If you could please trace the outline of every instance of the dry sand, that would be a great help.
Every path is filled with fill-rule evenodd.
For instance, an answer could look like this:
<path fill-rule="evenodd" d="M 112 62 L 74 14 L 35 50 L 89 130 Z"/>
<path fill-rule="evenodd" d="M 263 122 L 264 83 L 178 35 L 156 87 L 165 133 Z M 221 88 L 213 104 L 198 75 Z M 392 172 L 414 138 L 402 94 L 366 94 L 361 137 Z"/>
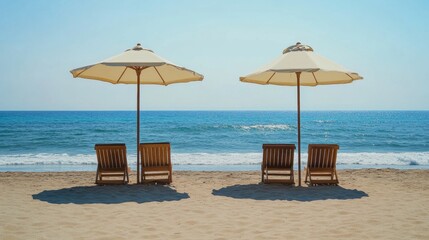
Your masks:
<path fill-rule="evenodd" d="M 340 186 L 296 187 L 259 184 L 259 172 L 174 172 L 172 187 L 157 185 L 97 186 L 93 184 L 95 173 L 90 172 L 34 173 L 0 173 L 0 239 L 264 239 L 429 239 L 429 170 L 420 170 L 365 169 L 339 171 Z"/>

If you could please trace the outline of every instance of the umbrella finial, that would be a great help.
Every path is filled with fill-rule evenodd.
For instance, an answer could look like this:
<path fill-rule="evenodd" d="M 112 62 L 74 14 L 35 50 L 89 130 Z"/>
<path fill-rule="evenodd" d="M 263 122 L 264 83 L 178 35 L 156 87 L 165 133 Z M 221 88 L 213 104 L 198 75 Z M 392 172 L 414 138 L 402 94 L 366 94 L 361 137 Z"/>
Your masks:
<path fill-rule="evenodd" d="M 143 48 L 140 43 L 137 43 L 136 46 L 131 49 L 127 49 L 126 51 L 134 50 L 135 51 L 139 51 L 143 50 L 153 52 L 152 50 Z"/>
<path fill-rule="evenodd" d="M 289 52 L 298 51 L 313 51 L 313 50 L 310 46 L 306 45 L 302 45 L 301 42 L 297 42 L 296 44 L 287 48 L 283 50 L 283 54 L 285 54 Z"/>
<path fill-rule="evenodd" d="M 143 48 L 142 48 L 140 43 L 136 43 L 138 44 L 133 48 L 131 49 L 134 50 L 143 50 Z"/>

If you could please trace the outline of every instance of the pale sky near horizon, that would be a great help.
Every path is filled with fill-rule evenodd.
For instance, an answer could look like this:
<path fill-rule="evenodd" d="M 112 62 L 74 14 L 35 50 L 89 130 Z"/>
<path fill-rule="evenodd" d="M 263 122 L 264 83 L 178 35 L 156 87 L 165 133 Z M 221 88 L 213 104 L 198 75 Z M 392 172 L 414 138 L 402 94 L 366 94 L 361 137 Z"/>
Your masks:
<path fill-rule="evenodd" d="M 92 1 L 82 0 L 68 1 L 62 0 L 10 1 L 0 0 L 0 110 L 134 110 L 136 106 L 136 85 L 116 85 L 72 77 L 68 70 L 94 63 L 120 53 L 138 43 L 174 63 L 202 73 L 206 78 L 201 82 L 160 86 L 142 85 L 142 110 L 296 110 L 296 87 L 264 86 L 239 82 L 239 77 L 252 72 L 280 55 L 285 48 L 299 41 L 312 47 L 319 54 L 363 76 L 364 80 L 342 85 L 333 85 L 302 88 L 301 106 L 303 110 L 429 110 L 429 76 L 426 72 L 429 62 L 429 1 L 304 1 L 209 1 Z"/>

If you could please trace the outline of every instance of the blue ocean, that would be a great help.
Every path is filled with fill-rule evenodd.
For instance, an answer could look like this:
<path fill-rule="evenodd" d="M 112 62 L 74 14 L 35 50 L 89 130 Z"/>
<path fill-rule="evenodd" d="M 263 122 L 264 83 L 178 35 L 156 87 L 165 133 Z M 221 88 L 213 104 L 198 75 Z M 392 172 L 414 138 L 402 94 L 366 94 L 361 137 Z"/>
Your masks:
<path fill-rule="evenodd" d="M 296 111 L 141 111 L 141 142 L 170 142 L 172 146 L 172 161 L 176 170 L 258 170 L 262 155 L 260 146 L 264 143 L 297 143 Z M 0 171 L 57 171 L 96 170 L 94 143 L 126 143 L 129 163 L 132 168 L 136 169 L 136 111 L 0 111 Z M 303 111 L 301 115 L 302 153 L 303 164 L 305 164 L 308 143 L 336 143 L 340 145 L 338 160 L 338 168 L 390 167 L 395 168 L 429 168 L 429 111 Z"/>

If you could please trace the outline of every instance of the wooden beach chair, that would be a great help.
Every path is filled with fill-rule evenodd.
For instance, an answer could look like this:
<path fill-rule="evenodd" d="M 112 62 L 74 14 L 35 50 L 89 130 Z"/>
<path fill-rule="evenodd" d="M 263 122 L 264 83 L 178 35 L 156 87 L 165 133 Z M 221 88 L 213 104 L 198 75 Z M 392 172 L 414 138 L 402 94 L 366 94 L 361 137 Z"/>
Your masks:
<path fill-rule="evenodd" d="M 263 144 L 263 158 L 261 166 L 262 176 L 262 183 L 275 183 L 294 184 L 294 173 L 293 168 L 295 144 Z"/>
<path fill-rule="evenodd" d="M 332 184 L 336 185 L 339 183 L 336 170 L 336 164 L 337 154 L 339 147 L 337 144 L 308 144 L 308 160 L 307 164 L 305 182 L 311 185 L 328 184 Z"/>
<path fill-rule="evenodd" d="M 140 151 L 141 163 L 141 182 L 146 183 L 153 182 L 170 184 L 172 181 L 172 173 L 171 154 L 171 150 L 170 143 L 166 142 L 167 143 L 142 143 L 139 147 Z"/>
<path fill-rule="evenodd" d="M 95 183 L 100 185 L 109 184 L 127 184 L 129 181 L 128 168 L 126 152 L 126 148 L 125 144 L 96 144 L 95 149 L 98 163 Z M 116 178 L 114 179 L 104 179 L 106 178 Z"/>

